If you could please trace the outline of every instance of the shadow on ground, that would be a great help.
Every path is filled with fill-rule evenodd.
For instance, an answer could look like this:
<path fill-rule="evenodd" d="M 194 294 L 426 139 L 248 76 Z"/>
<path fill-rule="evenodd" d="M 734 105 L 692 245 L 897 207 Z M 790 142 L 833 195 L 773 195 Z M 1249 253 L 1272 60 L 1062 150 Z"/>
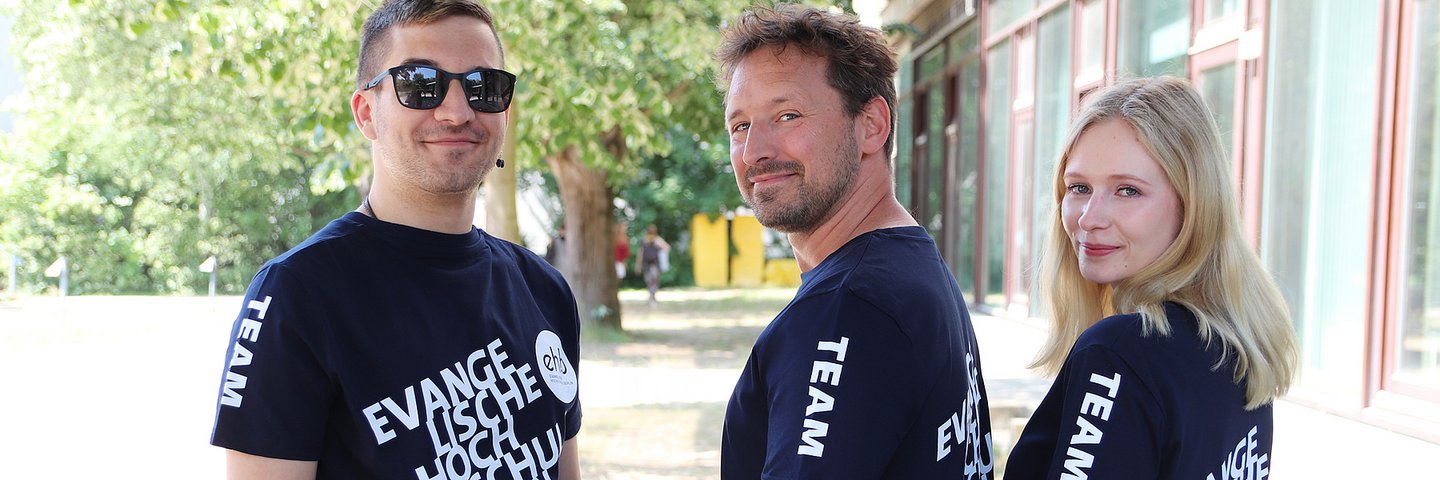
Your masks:
<path fill-rule="evenodd" d="M 582 395 L 586 401 L 580 444 L 584 478 L 606 480 L 674 479 L 683 480 L 718 478 L 721 434 L 727 396 L 761 330 L 788 302 L 795 292 L 790 289 L 739 290 L 662 290 L 657 304 L 649 304 L 643 291 L 621 292 L 624 331 L 591 331 L 582 333 Z"/>
<path fill-rule="evenodd" d="M 725 290 L 692 290 L 662 291 L 658 304 L 647 304 L 643 291 L 626 291 L 621 294 L 624 331 L 582 331 L 582 355 L 586 361 L 613 366 L 648 367 L 676 367 L 740 369 L 760 332 L 789 301 L 795 291 L 788 289 Z"/>
<path fill-rule="evenodd" d="M 742 367 L 750 349 L 763 327 L 755 326 L 733 326 L 729 327 L 702 327 L 646 330 L 628 334 L 628 340 L 621 342 L 592 342 L 582 346 L 587 361 L 615 366 L 644 367 L 671 366 L 684 366 L 706 369 L 738 369 Z"/>

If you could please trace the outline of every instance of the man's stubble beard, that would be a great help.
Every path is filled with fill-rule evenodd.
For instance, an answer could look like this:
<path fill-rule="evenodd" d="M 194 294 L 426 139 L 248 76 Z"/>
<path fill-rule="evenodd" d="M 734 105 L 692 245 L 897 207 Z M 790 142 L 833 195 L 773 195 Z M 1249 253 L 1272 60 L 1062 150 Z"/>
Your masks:
<path fill-rule="evenodd" d="M 487 156 L 499 158 L 498 146 L 493 147 L 494 155 L 485 155 L 493 148 L 484 148 L 493 145 L 487 141 L 494 136 L 478 133 L 481 148 L 471 152 L 449 152 L 439 162 L 432 164 L 433 159 L 427 156 L 417 138 L 424 138 L 416 134 L 416 145 L 409 149 L 390 149 L 390 157 L 394 163 L 391 168 L 402 180 L 407 180 L 420 190 L 430 194 L 447 196 L 475 193 L 495 166 L 493 159 L 486 161 Z M 467 164 L 474 163 L 474 168 L 458 170 L 446 167 L 458 162 Z"/>
<path fill-rule="evenodd" d="M 850 189 L 860 168 L 859 149 L 852 129 L 847 129 L 846 137 L 834 150 L 829 160 L 837 162 L 834 178 L 824 184 L 813 184 L 805 183 L 809 176 L 802 166 L 789 170 L 803 172 L 801 185 L 793 190 L 795 198 L 790 205 L 773 204 L 778 200 L 774 195 L 756 193 L 752 190 L 752 198 L 746 200 L 747 205 L 754 211 L 757 219 L 764 226 L 786 233 L 800 233 L 812 231 L 832 217 L 842 198 Z M 785 164 L 777 164 L 777 168 L 767 169 L 784 171 Z M 752 170 L 750 174 L 755 175 L 756 171 Z"/>

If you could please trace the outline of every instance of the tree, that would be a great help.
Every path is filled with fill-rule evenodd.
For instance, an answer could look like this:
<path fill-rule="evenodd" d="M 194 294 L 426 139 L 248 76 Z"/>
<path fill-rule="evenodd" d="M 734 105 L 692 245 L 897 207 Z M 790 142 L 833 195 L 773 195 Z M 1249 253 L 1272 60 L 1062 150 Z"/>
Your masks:
<path fill-rule="evenodd" d="M 693 265 L 687 240 L 692 214 L 721 216 L 743 204 L 729 163 L 728 138 L 723 131 L 704 136 L 673 127 L 667 133 L 673 147 L 668 155 L 653 155 L 644 159 L 636 175 L 619 189 L 619 197 L 625 200 L 627 207 L 626 217 L 629 221 L 628 237 L 637 240 L 643 237 L 646 226 L 654 224 L 671 246 L 671 269 L 661 275 L 663 285 L 693 285 Z M 627 276 L 623 283 L 628 287 L 644 288 L 641 274 Z"/>
<path fill-rule="evenodd" d="M 491 171 L 482 186 L 485 201 L 486 223 L 485 230 L 492 235 L 518 244 L 522 243 L 518 221 L 516 200 L 517 194 L 518 167 L 512 162 L 516 155 L 514 137 L 507 137 L 501 157 L 512 159 L 508 168 L 498 168 Z M 513 119 L 507 130 L 513 130 Z M 512 109 L 510 118 L 515 118 L 515 113 Z"/>
<path fill-rule="evenodd" d="M 615 191 L 641 176 L 643 158 L 668 156 L 675 137 L 698 136 L 724 142 L 723 99 L 712 82 L 716 70 L 710 54 L 720 41 L 720 26 L 738 16 L 745 3 L 720 0 L 552 0 L 532 2 L 500 2 L 495 4 L 501 34 L 507 46 L 507 62 L 519 71 L 523 80 L 516 99 L 524 113 L 510 135 L 518 136 L 519 157 L 524 160 L 543 159 L 558 181 L 568 238 L 566 257 L 577 263 L 561 267 L 574 288 L 583 317 L 601 324 L 621 328 L 617 279 L 613 272 Z M 853 14 L 849 0 L 832 3 Z M 701 155 L 690 158 L 709 164 Z"/>
<path fill-rule="evenodd" d="M 666 133 L 673 127 L 688 132 L 720 132 L 721 99 L 712 84 L 711 50 L 719 41 L 719 25 L 739 12 L 738 3 L 710 0 L 613 0 L 607 1 L 558 0 L 547 2 L 505 2 L 494 5 L 507 48 L 507 61 L 523 78 L 517 98 L 522 113 L 514 131 L 521 160 L 543 159 L 558 182 L 569 240 L 565 257 L 575 262 L 561 266 L 576 293 L 583 317 L 619 329 L 618 278 L 613 274 L 615 191 L 638 174 L 642 158 L 669 153 L 672 144 Z"/>
<path fill-rule="evenodd" d="M 206 284 L 195 267 L 209 255 L 218 256 L 222 291 L 241 290 L 262 261 L 301 241 L 312 230 L 354 201 L 354 195 L 313 190 L 310 180 L 323 177 L 312 158 L 338 153 L 336 147 L 315 141 L 291 113 L 303 108 L 277 108 L 278 99 L 243 88 L 243 76 L 232 61 L 197 66 L 185 62 L 196 49 L 227 48 L 223 36 L 194 38 L 192 33 L 219 21 L 213 14 L 180 19 L 187 2 L 78 1 L 21 3 L 9 11 L 21 21 L 14 30 L 29 88 L 18 109 L 22 114 L 2 156 L 22 185 L 0 191 L 0 242 L 14 247 L 26 261 L 25 285 L 44 285 L 37 271 L 62 254 L 73 264 L 72 292 L 146 293 L 195 291 Z M 248 53 L 261 56 L 266 45 L 259 44 Z"/>
<path fill-rule="evenodd" d="M 108 239 L 120 252 L 90 252 L 150 266 L 185 284 L 190 266 L 210 252 L 249 275 L 260 260 L 298 242 L 321 222 L 358 203 L 369 167 L 367 143 L 353 127 L 347 101 L 354 88 L 359 26 L 365 16 L 335 0 L 70 0 L 62 4 L 17 6 L 17 36 L 26 38 L 32 88 L 46 91 L 26 113 L 39 124 L 29 130 L 31 172 L 56 184 L 60 190 L 95 198 L 63 197 L 98 211 L 66 207 L 65 221 L 93 229 L 83 218 L 106 218 L 107 231 L 131 236 Z M 549 168 L 559 184 L 574 264 L 564 266 L 586 321 L 620 327 L 620 315 L 611 255 L 615 192 L 645 171 L 643 159 L 667 157 L 676 138 L 710 138 L 710 145 L 723 144 L 722 99 L 712 83 L 711 49 L 719 42 L 719 25 L 735 17 L 744 5 L 721 0 L 539 0 L 531 2 L 493 2 L 498 29 L 506 47 L 507 68 L 520 75 L 510 134 L 516 148 L 506 168 Z M 0 223 L 0 239 L 46 235 L 46 220 L 38 218 Z M 148 220 L 134 227 L 137 211 L 145 218 L 189 219 L 170 223 Z M 40 195 L 28 189 L 15 195 Z"/>
<path fill-rule="evenodd" d="M 518 167 L 548 167 L 559 185 L 570 240 L 566 257 L 575 262 L 560 265 L 575 292 L 584 320 L 620 328 L 620 311 L 611 256 L 615 190 L 638 172 L 639 159 L 668 152 L 671 144 L 665 133 L 672 126 L 691 132 L 720 132 L 720 97 L 711 84 L 710 51 L 718 41 L 718 25 L 738 13 L 739 5 L 719 0 L 552 0 L 531 2 L 495 2 L 496 23 L 506 49 L 507 68 L 520 75 L 510 133 L 517 152 L 506 161 Z M 185 2 L 173 0 L 164 3 L 203 19 L 190 33 L 210 40 L 209 48 L 196 50 L 186 62 L 191 65 L 229 67 L 238 74 L 227 77 L 254 91 L 274 91 L 276 83 L 298 87 L 292 97 L 342 99 L 345 92 L 328 85 L 343 77 L 330 68 L 337 64 L 353 66 L 359 19 L 338 18 L 326 0 L 266 1 L 258 14 L 254 6 L 239 7 L 222 0 Z M 357 156 L 340 154 L 355 137 L 347 112 L 322 105 L 280 104 L 274 107 L 283 113 L 311 106 L 316 113 L 295 127 L 316 132 L 322 147 L 333 146 L 319 172 L 345 172 L 340 178 L 353 178 L 355 171 L 334 163 L 351 161 Z"/>

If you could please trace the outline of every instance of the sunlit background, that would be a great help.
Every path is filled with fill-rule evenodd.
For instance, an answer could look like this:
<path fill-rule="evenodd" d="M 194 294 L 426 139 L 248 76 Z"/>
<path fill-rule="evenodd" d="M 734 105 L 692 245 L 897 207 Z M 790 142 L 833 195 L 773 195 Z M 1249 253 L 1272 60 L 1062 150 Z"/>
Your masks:
<path fill-rule="evenodd" d="M 1275 478 L 1341 478 L 1334 459 L 1364 459 L 1366 478 L 1423 478 L 1440 446 L 1440 221 L 1440 0 L 885 0 L 813 2 L 853 10 L 868 24 L 882 28 L 901 59 L 895 162 L 897 195 L 933 236 L 969 300 L 980 338 L 1000 460 L 1049 383 L 1023 368 L 1043 335 L 1031 267 L 1048 224 L 1051 171 L 1070 119 L 1086 94 L 1126 76 L 1167 74 L 1188 78 L 1201 89 L 1229 143 L 1248 237 L 1287 295 L 1303 345 L 1303 381 L 1276 409 Z M 259 265 L 359 203 L 368 184 L 369 146 L 352 128 L 348 109 L 359 23 L 371 8 L 369 0 L 0 0 L 0 362 L 0 478 L 221 478 L 224 455 L 207 443 L 227 333 L 245 287 Z M 611 271 L 616 244 L 637 248 L 640 232 L 653 223 L 676 249 L 657 306 L 646 303 L 638 275 L 575 283 L 585 318 L 582 459 L 588 479 L 715 479 L 725 399 L 756 335 L 793 294 L 798 272 L 784 237 L 759 226 L 736 194 L 709 56 L 721 25 L 745 4 L 719 0 L 557 0 L 550 2 L 494 2 L 511 69 L 521 76 L 504 168 L 486 180 L 475 222 L 487 231 L 545 254 L 561 226 L 573 237 L 555 265 L 572 280 Z"/>

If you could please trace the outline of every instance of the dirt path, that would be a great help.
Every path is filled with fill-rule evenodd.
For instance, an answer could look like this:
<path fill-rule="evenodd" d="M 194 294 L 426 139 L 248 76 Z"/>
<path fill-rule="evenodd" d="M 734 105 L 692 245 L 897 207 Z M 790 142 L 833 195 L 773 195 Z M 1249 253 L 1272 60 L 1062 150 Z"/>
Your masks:
<path fill-rule="evenodd" d="M 588 480 L 712 479 L 718 477 L 720 440 L 726 402 L 757 335 L 793 295 L 793 290 L 776 290 L 661 291 L 659 305 L 647 305 L 643 292 L 622 292 L 622 307 L 625 317 L 625 333 L 586 334 L 582 349 L 582 401 L 585 409 L 584 426 L 580 437 L 582 470 Z"/>
<path fill-rule="evenodd" d="M 130 478 L 221 479 L 224 469 L 222 450 L 208 445 L 218 383 L 230 327 L 242 301 L 237 297 L 30 297 L 0 301 L 0 420 L 5 424 L 0 439 L 0 478 Z M 654 308 L 646 304 L 643 292 L 623 292 L 627 334 L 585 334 L 581 361 L 584 425 L 580 439 L 585 479 L 697 479 L 718 477 L 719 441 L 725 403 L 756 335 L 793 294 L 791 290 L 666 291 Z"/>
<path fill-rule="evenodd" d="M 32 297 L 0 302 L 0 479 L 91 478 L 223 479 L 223 451 L 208 444 L 225 344 L 241 300 L 237 297 Z M 626 334 L 587 331 L 582 345 L 581 392 L 585 415 L 580 441 L 584 478 L 592 480 L 717 479 L 721 429 L 725 405 L 756 336 L 793 295 L 791 290 L 666 291 L 654 308 L 645 303 L 643 292 L 622 292 Z M 1335 458 L 1370 458 L 1366 478 L 1420 478 L 1440 452 L 1439 446 L 1285 402 L 1276 403 L 1275 478 L 1332 478 Z M 1023 368 L 1043 338 L 1043 324 L 972 314 L 982 354 L 999 458 L 1049 384 Z"/>

